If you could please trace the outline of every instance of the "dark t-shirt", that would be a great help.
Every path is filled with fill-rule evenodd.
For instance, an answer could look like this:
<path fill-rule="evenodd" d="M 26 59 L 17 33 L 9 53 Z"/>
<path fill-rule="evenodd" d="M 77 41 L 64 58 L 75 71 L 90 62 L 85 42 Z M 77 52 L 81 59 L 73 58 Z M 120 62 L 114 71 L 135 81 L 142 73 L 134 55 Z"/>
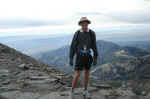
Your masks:
<path fill-rule="evenodd" d="M 88 32 L 82 32 L 79 30 L 76 32 L 75 33 L 71 44 L 70 51 L 70 59 L 73 59 L 74 54 L 81 49 L 86 46 L 87 49 L 92 49 L 94 53 L 94 57 L 97 58 L 98 54 L 96 44 L 96 37 L 95 32 L 90 29 Z"/>
<path fill-rule="evenodd" d="M 83 49 L 85 47 L 88 49 L 92 48 L 91 47 L 91 45 L 93 41 L 92 41 L 90 36 L 91 36 L 89 32 L 80 32 L 78 35 L 78 43 L 76 47 L 77 47 L 77 50 Z"/>

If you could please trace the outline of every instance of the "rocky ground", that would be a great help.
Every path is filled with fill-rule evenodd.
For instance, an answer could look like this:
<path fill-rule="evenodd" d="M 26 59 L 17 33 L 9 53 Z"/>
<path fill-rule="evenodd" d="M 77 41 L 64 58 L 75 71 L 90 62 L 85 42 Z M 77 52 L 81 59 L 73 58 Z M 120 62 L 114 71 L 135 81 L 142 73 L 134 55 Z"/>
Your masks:
<path fill-rule="evenodd" d="M 59 90 L 65 90 L 65 87 L 69 87 L 71 84 L 72 77 L 56 70 L 49 66 L 45 64 L 38 62 L 32 58 L 21 53 L 16 51 L 15 50 L 1 44 L 0 45 L 0 92 L 3 97 L 7 97 L 10 99 L 12 99 L 12 97 L 19 99 L 20 96 L 14 96 L 17 95 L 22 95 L 22 93 L 28 93 L 30 94 L 26 94 L 30 96 L 34 93 L 43 94 L 45 94 Z"/>
<path fill-rule="evenodd" d="M 13 49 L 3 45 L 4 44 L 0 44 L 0 99 L 68 99 L 69 93 L 70 88 L 72 80 L 72 76 L 63 73 L 54 69 L 46 64 L 45 64 L 38 62 L 32 58 L 21 53 Z M 137 80 L 134 84 L 134 81 L 128 81 L 128 83 L 121 83 L 121 87 L 114 87 L 113 85 L 104 83 L 96 83 L 92 78 L 90 81 L 89 90 L 92 99 L 150 99 L 149 86 L 150 81 L 148 80 L 144 80 L 145 84 L 143 81 L 138 82 Z M 75 99 L 83 99 L 82 94 L 81 94 L 83 89 L 79 86 L 80 87 L 75 90 L 76 96 L 75 94 Z"/>

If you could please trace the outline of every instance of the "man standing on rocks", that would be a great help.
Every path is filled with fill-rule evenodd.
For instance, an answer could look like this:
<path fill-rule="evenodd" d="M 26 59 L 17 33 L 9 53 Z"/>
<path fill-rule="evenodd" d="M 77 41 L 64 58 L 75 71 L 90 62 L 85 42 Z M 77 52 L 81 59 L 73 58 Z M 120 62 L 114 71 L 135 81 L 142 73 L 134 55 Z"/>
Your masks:
<path fill-rule="evenodd" d="M 82 17 L 78 23 L 80 27 L 81 25 L 81 29 L 76 31 L 73 38 L 70 49 L 70 66 L 73 66 L 73 58 L 76 53 L 75 70 L 75 72 L 72 84 L 72 87 L 70 97 L 72 99 L 74 95 L 74 88 L 76 87 L 78 80 L 78 79 L 80 75 L 80 71 L 83 71 L 84 69 L 84 88 L 83 95 L 87 96 L 88 97 L 89 93 L 88 95 L 87 85 L 88 87 L 89 74 L 91 66 L 91 64 L 96 65 L 97 63 L 97 58 L 98 54 L 96 44 L 96 36 L 94 31 L 88 28 L 88 25 L 91 24 L 91 21 L 86 18 L 87 17 Z M 94 55 L 92 57 L 91 52 L 92 51 Z"/>

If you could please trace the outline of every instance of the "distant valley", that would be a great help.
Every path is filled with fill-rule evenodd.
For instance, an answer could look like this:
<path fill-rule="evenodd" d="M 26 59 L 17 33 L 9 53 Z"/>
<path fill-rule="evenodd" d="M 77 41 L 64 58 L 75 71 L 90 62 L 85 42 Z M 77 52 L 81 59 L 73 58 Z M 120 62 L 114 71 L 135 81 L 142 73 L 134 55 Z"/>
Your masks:
<path fill-rule="evenodd" d="M 129 78 L 129 77 L 122 76 L 126 74 L 119 74 L 122 73 L 129 73 L 125 70 L 127 69 L 129 71 L 136 67 L 130 64 L 130 61 L 132 61 L 136 59 L 138 57 L 143 57 L 147 55 L 150 55 L 150 52 L 149 52 L 144 49 L 136 48 L 137 47 L 121 46 L 119 45 L 111 42 L 100 40 L 98 40 L 97 43 L 98 50 L 99 54 L 98 63 L 96 67 L 93 67 L 93 75 L 100 75 L 96 73 L 98 69 L 98 68 L 104 66 L 102 67 L 105 67 L 100 70 L 104 69 L 109 68 L 115 72 L 116 72 L 114 77 L 110 76 L 105 78 L 110 79 L 125 78 Z M 69 65 L 68 63 L 69 61 L 68 55 L 69 51 L 69 46 L 65 46 L 63 47 L 53 51 L 49 51 L 36 56 L 35 58 L 38 60 L 51 65 L 58 69 L 67 73 L 72 73 L 72 69 Z M 113 71 L 109 71 L 109 75 Z M 102 73 L 101 71 L 100 73 Z M 101 78 L 103 78 L 102 76 Z"/>
<path fill-rule="evenodd" d="M 12 36 L 4 37 L 0 37 L 0 42 L 18 50 L 22 52 L 31 56 L 34 54 L 37 54 L 43 52 L 54 50 L 70 43 L 72 36 L 70 35 L 57 36 L 45 35 L 32 35 L 30 36 Z"/>
<path fill-rule="evenodd" d="M 150 41 L 126 41 L 122 42 L 115 42 L 121 46 L 129 46 L 139 48 L 144 49 L 150 52 Z"/>
<path fill-rule="evenodd" d="M 58 29 L 59 34 L 51 33 L 56 35 L 50 35 L 52 34 L 47 35 L 43 33 L 43 35 L 35 35 L 31 33 L 30 35 L 11 36 L 7 36 L 1 37 L 0 35 L 0 42 L 18 50 L 26 54 L 31 56 L 55 50 L 64 46 L 69 45 L 70 45 L 73 35 L 75 31 L 70 31 L 63 33 L 63 31 L 59 31 Z M 125 46 L 141 48 L 146 50 L 150 50 L 150 38 L 149 40 L 150 35 L 149 30 L 150 32 L 149 26 L 140 27 L 140 26 L 135 27 L 133 26 L 127 26 L 123 27 L 110 27 L 112 28 L 101 27 L 93 29 L 96 33 L 97 40 L 101 40 L 113 42 L 121 46 Z M 20 34 L 22 34 L 21 32 Z"/>
<path fill-rule="evenodd" d="M 134 66 L 136 65 L 132 65 L 132 61 L 134 61 L 138 59 L 139 58 L 145 57 L 150 54 L 150 41 L 148 40 L 137 40 L 132 36 L 128 38 L 133 38 L 133 42 L 131 39 L 124 40 L 127 38 L 122 36 L 122 40 L 121 40 L 121 35 L 112 36 L 109 40 L 108 38 L 111 36 L 107 36 L 107 38 L 104 38 L 104 40 L 99 40 L 106 36 L 104 36 L 100 33 L 101 34 L 97 34 L 97 45 L 99 53 L 98 62 L 97 66 L 92 68 L 92 73 L 93 77 L 100 77 L 96 79 L 101 79 L 108 78 L 105 80 L 110 79 L 127 79 L 132 78 L 133 74 L 125 76 L 130 72 L 135 72 L 134 69 L 138 67 Z M 68 61 L 69 63 L 69 58 L 68 58 L 71 40 L 73 35 L 68 35 L 52 36 L 46 35 L 41 36 L 35 35 L 37 36 L 22 36 L 4 37 L 0 37 L 0 42 L 1 42 L 17 50 L 35 58 L 40 61 L 48 64 L 52 66 L 57 69 L 66 73 L 73 73 L 73 68 L 69 66 Z M 120 38 L 120 39 L 115 39 L 116 37 Z M 111 76 L 106 76 L 108 75 L 113 75 Z M 137 36 L 140 37 L 140 36 L 141 35 Z"/>

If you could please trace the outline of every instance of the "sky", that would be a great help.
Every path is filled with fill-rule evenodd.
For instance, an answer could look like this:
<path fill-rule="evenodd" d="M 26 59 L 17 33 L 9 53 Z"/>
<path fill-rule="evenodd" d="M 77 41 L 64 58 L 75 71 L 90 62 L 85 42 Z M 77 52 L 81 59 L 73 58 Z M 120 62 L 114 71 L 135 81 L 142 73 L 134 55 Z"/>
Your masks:
<path fill-rule="evenodd" d="M 145 27 L 150 26 L 150 0 L 1 0 L 0 3 L 0 37 L 4 36 L 27 35 L 48 35 L 46 34 L 55 35 L 61 35 L 73 33 L 76 29 L 80 28 L 78 24 L 79 19 L 84 16 L 88 17 L 92 22 L 90 26 L 90 28 L 97 30 L 103 28 L 110 30 L 115 27 L 122 29 L 124 27 Z"/>

